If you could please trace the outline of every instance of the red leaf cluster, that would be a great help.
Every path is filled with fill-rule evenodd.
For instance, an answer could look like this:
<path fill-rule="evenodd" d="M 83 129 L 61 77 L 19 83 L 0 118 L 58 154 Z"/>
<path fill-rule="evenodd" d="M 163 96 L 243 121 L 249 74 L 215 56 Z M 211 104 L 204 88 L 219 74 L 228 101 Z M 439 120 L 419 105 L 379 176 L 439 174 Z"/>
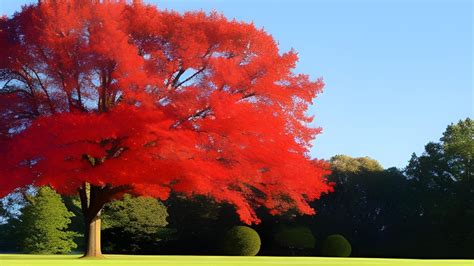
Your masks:
<path fill-rule="evenodd" d="M 12 17 L 0 19 L 0 79 L 4 85 L 0 92 L 0 197 L 24 185 L 50 185 L 63 194 L 73 194 L 85 182 L 97 185 L 132 185 L 132 193 L 166 199 L 171 191 L 188 195 L 206 195 L 235 205 L 242 220 L 247 223 L 259 221 L 254 210 L 261 205 L 276 214 L 295 208 L 304 214 L 314 214 L 307 203 L 332 190 L 325 177 L 330 171 L 323 161 L 311 161 L 308 154 L 310 142 L 320 130 L 308 126 L 312 119 L 305 114 L 308 107 L 324 85 L 321 80 L 311 81 L 308 76 L 293 73 L 298 58 L 295 52 L 281 53 L 270 35 L 251 24 L 228 20 L 218 13 L 189 12 L 182 14 L 135 2 L 78 0 L 60 1 L 51 0 L 28 6 Z"/>

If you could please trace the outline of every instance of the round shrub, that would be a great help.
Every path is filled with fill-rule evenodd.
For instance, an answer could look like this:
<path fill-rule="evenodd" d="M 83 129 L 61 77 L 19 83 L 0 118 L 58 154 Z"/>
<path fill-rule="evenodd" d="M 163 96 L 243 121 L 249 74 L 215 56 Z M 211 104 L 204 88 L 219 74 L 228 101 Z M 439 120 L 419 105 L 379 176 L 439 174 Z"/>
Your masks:
<path fill-rule="evenodd" d="M 222 248 L 223 252 L 227 255 L 246 256 L 254 256 L 258 253 L 260 248 L 261 242 L 260 238 L 257 232 L 251 228 L 246 226 L 235 226 L 228 230 L 225 234 L 222 243 Z"/>
<path fill-rule="evenodd" d="M 326 238 L 323 244 L 322 250 L 323 256 L 338 257 L 348 257 L 351 253 L 352 250 L 351 245 L 347 239 L 344 236 L 337 234 L 333 235 L 331 235 Z"/>
<path fill-rule="evenodd" d="M 315 239 L 311 231 L 308 227 L 304 226 L 280 226 L 275 235 L 275 242 L 280 246 L 285 248 L 298 249 L 310 249 L 314 248 L 315 244 Z"/>

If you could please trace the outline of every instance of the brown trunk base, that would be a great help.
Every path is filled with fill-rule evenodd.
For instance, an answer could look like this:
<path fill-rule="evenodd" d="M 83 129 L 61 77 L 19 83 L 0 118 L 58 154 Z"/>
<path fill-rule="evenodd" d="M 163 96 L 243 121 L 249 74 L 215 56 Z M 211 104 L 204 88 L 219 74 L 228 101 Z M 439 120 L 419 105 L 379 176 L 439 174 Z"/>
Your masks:
<path fill-rule="evenodd" d="M 88 229 L 88 234 L 86 234 L 86 247 L 85 254 L 80 258 L 104 258 L 104 257 L 101 251 L 101 220 L 99 215 L 94 218 L 92 222 L 89 223 L 88 228 L 86 228 L 86 230 Z"/>

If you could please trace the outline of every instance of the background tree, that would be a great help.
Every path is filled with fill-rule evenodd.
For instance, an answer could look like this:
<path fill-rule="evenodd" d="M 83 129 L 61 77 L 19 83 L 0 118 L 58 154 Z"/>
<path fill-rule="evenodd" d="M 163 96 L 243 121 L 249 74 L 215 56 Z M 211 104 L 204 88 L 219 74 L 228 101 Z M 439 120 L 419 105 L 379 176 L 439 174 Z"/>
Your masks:
<path fill-rule="evenodd" d="M 421 156 L 413 155 L 406 169 L 406 173 L 414 187 L 417 195 L 416 200 L 413 205 L 419 209 L 418 223 L 420 225 L 416 236 L 424 240 L 418 242 L 418 252 L 427 256 L 434 254 L 440 257 L 472 257 L 472 250 L 474 246 L 474 226 L 471 221 L 474 220 L 474 190 L 472 158 L 474 151 L 474 126 L 472 120 L 468 118 L 448 126 L 439 143 L 430 142 L 425 147 L 425 151 Z"/>
<path fill-rule="evenodd" d="M 160 202 L 154 198 L 140 197 L 136 197 L 126 194 L 122 200 L 116 200 L 105 205 L 103 212 L 103 216 L 104 246 L 109 252 L 122 254 L 127 253 L 137 254 L 142 253 L 157 253 L 161 240 L 169 233 L 169 229 L 163 228 L 168 224 L 167 220 L 168 214 L 165 206 Z"/>
<path fill-rule="evenodd" d="M 67 230 L 70 223 L 70 218 L 73 214 L 68 211 L 61 199 L 60 195 L 55 192 L 49 187 L 42 187 L 37 190 L 33 196 L 27 195 L 29 204 L 23 208 L 20 218 L 21 223 L 18 229 L 21 233 L 21 246 L 24 252 L 30 253 L 47 254 L 66 254 L 76 247 L 74 240 L 76 233 Z"/>
<path fill-rule="evenodd" d="M 275 234 L 274 239 L 276 243 L 281 247 L 288 249 L 291 251 L 300 250 L 309 250 L 314 249 L 315 245 L 315 239 L 311 231 L 308 227 L 299 225 L 290 225 L 292 226 L 284 225 L 280 225 Z"/>
<path fill-rule="evenodd" d="M 460 121 L 456 124 L 452 124 L 448 126 L 441 139 L 446 156 L 451 162 L 452 171 L 456 171 L 457 175 L 453 176 L 456 180 L 468 183 L 472 181 L 474 174 L 474 165 L 473 161 L 474 153 L 474 121 L 469 118 Z"/>
<path fill-rule="evenodd" d="M 331 170 L 334 172 L 332 176 L 332 181 L 337 181 L 341 183 L 347 180 L 346 175 L 354 174 L 364 172 L 379 172 L 384 170 L 384 169 L 379 162 L 369 157 L 363 157 L 355 158 L 345 155 L 337 155 L 330 158 Z"/>
<path fill-rule="evenodd" d="M 316 238 L 323 240 L 329 235 L 340 234 L 347 238 L 352 245 L 352 256 L 379 257 L 396 257 L 409 251 L 410 243 L 406 243 L 408 233 L 413 231 L 409 227 L 409 218 L 418 212 L 411 207 L 412 190 L 408 181 L 401 171 L 393 168 L 385 170 L 377 161 L 368 157 L 354 158 L 344 155 L 331 157 L 330 161 L 332 172 L 328 179 L 336 183 L 335 192 L 322 197 L 320 201 L 314 203 L 314 207 L 320 211 L 317 217 L 294 217 L 292 222 L 300 224 L 307 224 L 312 230 Z M 319 242 L 316 250 L 321 250 L 322 246 Z"/>
<path fill-rule="evenodd" d="M 378 165 L 374 163 L 361 163 L 361 159 L 344 156 L 336 156 L 331 159 L 332 173 L 328 180 L 336 182 L 336 192 L 323 196 L 321 200 L 315 203 L 315 208 L 320 210 L 320 214 L 310 218 L 296 218 L 296 222 L 310 225 L 318 240 L 330 234 L 342 234 L 351 242 L 354 256 L 379 257 L 453 258 L 472 258 L 474 227 L 471 222 L 474 218 L 474 192 L 469 167 L 473 166 L 467 163 L 472 158 L 473 132 L 472 120 L 466 119 L 455 124 L 449 125 L 438 143 L 432 142 L 425 145 L 425 152 L 419 156 L 414 155 L 404 171 L 392 168 L 384 170 L 380 167 L 363 167 L 363 165 Z"/>
<path fill-rule="evenodd" d="M 0 200 L 0 210 L 1 214 L 0 219 L 0 252 L 22 252 L 22 245 L 21 224 L 20 217 L 21 213 L 21 209 L 28 204 L 28 203 L 23 196 L 19 191 L 14 191 L 16 192 L 10 194 L 6 197 Z"/>
<path fill-rule="evenodd" d="M 223 234 L 233 226 L 241 223 L 238 216 L 235 212 L 235 208 L 229 204 L 223 204 L 217 202 L 211 198 L 202 196 L 189 197 L 185 197 L 178 195 L 171 195 L 166 204 L 169 215 L 169 228 L 176 231 L 171 240 L 165 243 L 163 252 L 170 254 L 191 254 L 198 255 L 200 254 L 213 255 L 221 254 L 221 238 Z"/>
<path fill-rule="evenodd" d="M 307 203 L 332 190 L 323 177 L 329 173 L 325 162 L 309 160 L 310 141 L 320 130 L 308 126 L 313 118 L 306 116 L 306 110 L 323 86 L 322 80 L 311 81 L 308 76 L 294 73 L 297 57 L 294 51 L 280 53 L 276 43 L 270 35 L 250 24 L 228 20 L 217 13 L 189 12 L 182 14 L 160 10 L 136 1 L 131 4 L 121 1 L 45 1 L 27 6 L 10 18 L 0 18 L 0 81 L 4 82 L 0 95 L 0 197 L 25 185 L 43 186 L 48 185 L 64 195 L 79 194 L 85 224 L 86 256 L 100 256 L 100 212 L 105 204 L 128 193 L 166 199 L 171 191 L 187 196 L 198 195 L 211 196 L 216 202 L 227 202 L 235 206 L 241 220 L 246 223 L 259 223 L 255 209 L 262 205 L 274 215 L 294 208 L 301 214 L 315 214 Z"/>

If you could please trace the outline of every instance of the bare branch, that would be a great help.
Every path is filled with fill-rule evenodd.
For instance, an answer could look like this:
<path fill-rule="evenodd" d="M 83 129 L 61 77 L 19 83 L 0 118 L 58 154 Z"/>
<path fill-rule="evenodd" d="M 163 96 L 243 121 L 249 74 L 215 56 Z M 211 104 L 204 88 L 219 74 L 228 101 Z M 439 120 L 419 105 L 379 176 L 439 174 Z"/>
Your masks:
<path fill-rule="evenodd" d="M 177 82 L 178 82 L 180 77 L 186 72 L 186 69 L 182 68 L 180 68 L 180 69 L 170 84 L 171 87 L 175 87 Z"/>
<path fill-rule="evenodd" d="M 45 94 L 47 98 L 51 113 L 53 114 L 55 113 L 55 109 L 52 102 L 49 94 L 46 88 L 43 84 L 38 74 L 34 69 L 30 68 L 30 69 L 34 74 L 39 83 L 40 87 Z"/>
<path fill-rule="evenodd" d="M 180 87 L 182 85 L 192 79 L 196 76 L 201 73 L 205 70 L 207 66 L 206 65 L 204 66 L 197 71 L 192 75 L 186 79 L 179 83 L 174 86 L 176 88 Z"/>

